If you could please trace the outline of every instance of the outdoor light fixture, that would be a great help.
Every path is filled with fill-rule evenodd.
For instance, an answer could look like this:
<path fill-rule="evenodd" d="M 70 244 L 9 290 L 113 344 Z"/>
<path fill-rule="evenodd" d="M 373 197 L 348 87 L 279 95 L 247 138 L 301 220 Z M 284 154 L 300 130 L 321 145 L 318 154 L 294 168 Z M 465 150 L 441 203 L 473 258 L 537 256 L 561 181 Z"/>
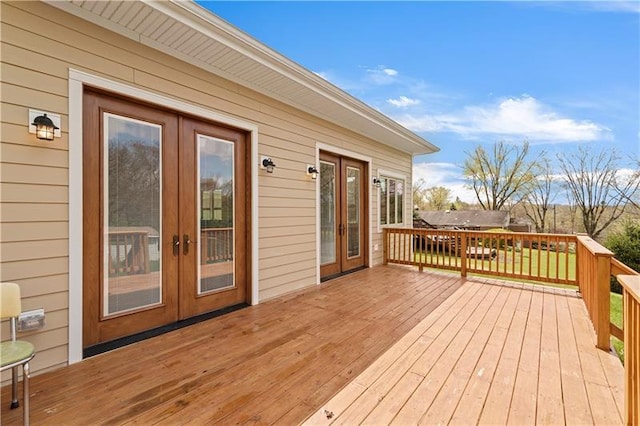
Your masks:
<path fill-rule="evenodd" d="M 264 167 L 268 173 L 273 173 L 275 166 L 276 166 L 272 159 L 269 157 L 263 157 L 262 162 L 263 169 Z"/>
<path fill-rule="evenodd" d="M 318 169 L 315 166 L 311 165 L 307 165 L 307 174 L 310 175 L 313 180 L 316 180 L 319 172 L 318 173 Z"/>
<path fill-rule="evenodd" d="M 374 187 L 379 188 L 381 185 L 381 180 L 378 178 L 374 177 L 372 182 Z"/>
<path fill-rule="evenodd" d="M 30 110 L 30 115 L 33 121 L 30 124 L 32 127 L 30 131 L 31 133 L 35 133 L 38 139 L 43 140 L 52 141 L 55 136 L 60 136 L 59 132 L 55 131 L 60 129 L 48 115 L 47 117 L 47 113 L 42 113 Z M 56 117 L 58 121 L 59 123 L 59 117 Z"/>

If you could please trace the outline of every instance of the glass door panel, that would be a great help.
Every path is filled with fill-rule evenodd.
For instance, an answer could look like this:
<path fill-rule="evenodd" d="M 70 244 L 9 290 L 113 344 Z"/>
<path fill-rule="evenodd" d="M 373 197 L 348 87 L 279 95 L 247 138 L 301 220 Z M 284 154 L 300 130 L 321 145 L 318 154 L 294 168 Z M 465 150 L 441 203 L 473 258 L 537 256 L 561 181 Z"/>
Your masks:
<path fill-rule="evenodd" d="M 197 211 L 199 215 L 197 222 L 199 239 L 198 244 L 198 295 L 223 289 L 235 287 L 234 270 L 234 219 L 235 215 L 234 206 L 234 143 L 215 138 L 205 135 L 197 134 L 198 176 L 197 180 L 198 206 Z"/>
<path fill-rule="evenodd" d="M 162 180 L 162 126 L 109 113 L 103 113 L 104 166 L 103 191 L 104 196 L 103 211 L 103 278 L 102 313 L 103 317 L 157 305 L 162 302 L 162 259 L 159 251 L 162 246 Z"/>
<path fill-rule="evenodd" d="M 347 193 L 347 258 L 349 259 L 355 257 L 360 256 L 360 203 L 361 198 L 360 193 L 361 184 L 360 179 L 360 168 L 347 167 L 347 175 L 346 179 Z"/>
<path fill-rule="evenodd" d="M 336 235 L 336 164 L 322 161 L 320 163 L 320 179 L 321 233 L 321 265 L 335 263 L 337 259 L 336 246 L 337 246 Z"/>

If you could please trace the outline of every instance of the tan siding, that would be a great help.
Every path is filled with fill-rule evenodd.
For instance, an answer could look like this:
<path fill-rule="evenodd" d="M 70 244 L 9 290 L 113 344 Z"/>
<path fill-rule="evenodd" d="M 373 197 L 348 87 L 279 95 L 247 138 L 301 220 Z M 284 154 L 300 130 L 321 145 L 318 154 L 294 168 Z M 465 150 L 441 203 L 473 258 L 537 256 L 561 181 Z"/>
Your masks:
<path fill-rule="evenodd" d="M 68 240 L 33 241 L 20 242 L 0 243 L 0 251 L 2 252 L 3 262 L 9 262 L 25 260 L 29 260 L 35 258 L 44 258 L 65 256 L 68 255 Z"/>
<path fill-rule="evenodd" d="M 53 275 L 66 274 L 68 271 L 68 257 L 57 257 L 59 258 L 35 259 L 25 261 L 9 262 L 3 262 L 0 274 L 0 280 L 4 282 L 9 281 L 14 281 L 18 282 L 27 278 L 42 277 Z M 22 292 L 27 294 L 27 291 Z"/>
<path fill-rule="evenodd" d="M 62 186 L 24 184 L 2 183 L 0 186 L 0 191 L 2 194 L 3 202 L 16 202 L 31 203 L 40 202 L 45 203 L 52 202 L 67 201 L 68 187 Z"/>
<path fill-rule="evenodd" d="M 0 158 L 4 162 L 10 162 L 14 163 L 54 167 L 64 168 L 68 168 L 68 152 L 65 150 L 52 149 L 48 146 L 42 145 L 35 146 L 31 145 L 23 145 L 7 143 L 3 143 L 0 147 Z M 23 119 L 26 120 L 27 114 L 26 108 L 23 114 Z M 3 114 L 5 114 L 7 108 L 3 108 Z M 20 127 L 22 133 L 25 127 Z"/>
<path fill-rule="evenodd" d="M 311 244 L 307 243 L 299 243 L 297 244 L 291 244 L 279 247 L 275 249 L 272 247 L 266 248 L 262 246 L 259 249 L 259 258 L 262 262 L 262 260 L 271 260 L 280 259 L 285 263 L 289 257 L 294 254 L 309 250 Z"/>
<path fill-rule="evenodd" d="M 302 249 L 307 251 L 296 251 L 286 256 L 280 256 L 269 258 L 260 258 L 260 270 L 266 270 L 273 267 L 291 264 L 295 264 L 301 262 L 312 260 L 315 262 L 315 255 L 316 257 L 315 247 L 312 247 L 310 251 L 308 247 L 303 246 Z"/>
<path fill-rule="evenodd" d="M 2 237 L 2 242 L 35 241 L 68 238 L 68 222 L 63 222 L 28 222 L 18 223 L 14 222 L 10 223 L 0 223 L 0 234 Z M 3 199 L 6 195 L 3 192 Z"/>
<path fill-rule="evenodd" d="M 55 274 L 53 275 L 48 275 L 22 279 L 20 280 L 21 290 L 21 294 L 23 298 L 35 298 L 46 295 L 56 293 L 62 293 L 67 291 L 68 283 L 68 274 Z"/>
<path fill-rule="evenodd" d="M 315 226 L 315 216 L 304 216 L 300 217 L 291 217 L 287 219 L 288 226 L 300 226 L 304 225 Z M 261 231 L 268 228 L 282 227 L 282 220 L 279 218 L 261 218 L 259 223 Z"/>
<path fill-rule="evenodd" d="M 61 330 L 68 328 L 67 309 L 59 301 L 68 297 L 68 104 L 68 68 L 74 68 L 217 111 L 253 123 L 259 130 L 258 154 L 272 157 L 277 165 L 273 175 L 259 169 L 259 253 L 260 299 L 266 299 L 316 284 L 316 183 L 305 174 L 305 165 L 316 163 L 316 143 L 322 143 L 370 157 L 373 161 L 371 174 L 376 176 L 378 167 L 411 176 L 411 156 L 327 122 L 120 36 L 44 4 L 2 2 L 2 115 L 1 119 L 2 145 L 0 149 L 2 204 L 0 219 L 3 251 L 0 280 L 17 280 L 23 288 L 26 304 L 45 304 L 55 329 L 41 334 L 37 343 L 51 348 L 38 355 L 33 371 L 42 371 L 66 363 L 67 337 Z M 27 133 L 27 111 L 30 107 L 62 115 L 62 136 L 49 143 L 40 142 Z M 373 191 L 372 244 L 381 244 L 381 234 L 377 233 L 377 191 Z M 369 263 L 381 264 L 381 246 Z M 405 209 L 411 209 L 410 188 L 408 184 Z M 162 21 L 151 27 L 147 31 L 161 31 Z M 205 40 L 194 40 L 194 49 Z"/>

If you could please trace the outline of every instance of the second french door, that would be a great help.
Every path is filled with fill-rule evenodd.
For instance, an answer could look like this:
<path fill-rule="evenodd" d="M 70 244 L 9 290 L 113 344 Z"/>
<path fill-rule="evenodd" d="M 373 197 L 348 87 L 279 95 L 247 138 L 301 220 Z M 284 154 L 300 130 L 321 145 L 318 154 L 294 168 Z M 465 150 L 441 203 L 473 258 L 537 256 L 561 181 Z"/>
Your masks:
<path fill-rule="evenodd" d="M 243 132 L 105 94 L 87 91 L 84 98 L 84 156 L 83 179 L 84 190 L 83 269 L 83 344 L 84 348 L 169 324 L 207 312 L 244 302 L 247 298 L 247 215 L 249 192 L 247 186 L 247 145 Z"/>
<path fill-rule="evenodd" d="M 325 152 L 320 152 L 320 193 L 321 251 L 320 271 L 322 279 L 328 277 L 359 268 L 366 265 L 368 260 L 367 225 L 367 201 L 368 197 L 366 181 L 367 171 L 365 163 Z"/>

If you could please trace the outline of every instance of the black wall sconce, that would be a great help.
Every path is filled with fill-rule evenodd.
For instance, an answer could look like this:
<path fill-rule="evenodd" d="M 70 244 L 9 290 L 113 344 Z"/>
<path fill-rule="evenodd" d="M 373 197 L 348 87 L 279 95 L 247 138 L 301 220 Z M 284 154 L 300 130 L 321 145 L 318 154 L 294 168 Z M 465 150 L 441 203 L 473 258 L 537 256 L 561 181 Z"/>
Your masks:
<path fill-rule="evenodd" d="M 310 175 L 313 180 L 316 180 L 318 176 L 319 173 L 317 168 L 313 165 L 306 164 L 307 171 L 307 175 Z"/>
<path fill-rule="evenodd" d="M 374 177 L 372 181 L 373 186 L 377 188 L 380 188 L 381 184 L 381 180 L 379 178 L 375 177 Z"/>
<path fill-rule="evenodd" d="M 273 173 L 274 169 L 276 166 L 272 159 L 269 157 L 262 157 L 261 166 L 269 173 Z"/>
<path fill-rule="evenodd" d="M 53 114 L 48 115 L 42 111 L 29 110 L 29 132 L 36 135 L 37 139 L 51 141 L 56 137 L 61 135 L 59 131 L 60 127 L 56 123 L 60 124 L 60 116 Z"/>

